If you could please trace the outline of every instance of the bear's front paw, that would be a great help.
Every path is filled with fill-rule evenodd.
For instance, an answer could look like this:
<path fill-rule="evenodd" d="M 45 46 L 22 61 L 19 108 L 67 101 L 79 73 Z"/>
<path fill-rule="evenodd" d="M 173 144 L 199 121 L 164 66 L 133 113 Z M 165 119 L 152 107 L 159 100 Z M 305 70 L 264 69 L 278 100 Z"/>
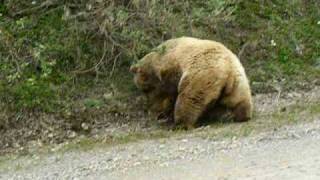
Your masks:
<path fill-rule="evenodd" d="M 170 125 L 174 124 L 174 122 L 173 115 L 163 112 L 161 113 L 157 116 L 157 119 L 160 125 L 170 126 Z"/>

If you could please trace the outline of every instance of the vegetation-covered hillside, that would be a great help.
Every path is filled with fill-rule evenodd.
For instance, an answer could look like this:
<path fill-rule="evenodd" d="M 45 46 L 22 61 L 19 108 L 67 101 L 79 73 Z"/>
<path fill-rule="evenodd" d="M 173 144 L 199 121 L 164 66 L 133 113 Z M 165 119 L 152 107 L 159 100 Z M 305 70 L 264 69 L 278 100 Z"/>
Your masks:
<path fill-rule="evenodd" d="M 206 0 L 85 0 L 0 0 L 0 135 L 6 139 L 0 143 L 12 146 L 14 135 L 19 135 L 31 139 L 38 139 L 37 134 L 44 134 L 42 138 L 60 142 L 64 139 L 54 135 L 50 138 L 50 133 L 58 129 L 64 132 L 85 130 L 83 123 L 93 126 L 102 122 L 106 123 L 110 117 L 116 117 L 116 122 L 139 119 L 143 116 L 137 112 L 144 108 L 142 103 L 134 100 L 138 94 L 132 82 L 128 67 L 161 42 L 168 39 L 181 36 L 192 36 L 220 41 L 235 52 L 240 58 L 245 67 L 251 81 L 253 92 L 259 93 L 300 88 L 308 88 L 320 83 L 320 6 L 319 0 Z M 27 135 L 30 129 L 36 130 Z"/>

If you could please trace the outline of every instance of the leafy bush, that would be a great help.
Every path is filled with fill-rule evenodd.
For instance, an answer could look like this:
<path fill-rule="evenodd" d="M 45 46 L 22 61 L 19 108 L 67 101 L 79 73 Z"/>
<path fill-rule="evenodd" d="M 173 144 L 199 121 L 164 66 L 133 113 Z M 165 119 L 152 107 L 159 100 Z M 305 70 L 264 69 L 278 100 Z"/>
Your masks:
<path fill-rule="evenodd" d="M 63 103 L 59 97 L 62 93 L 63 88 L 73 77 L 71 71 L 77 68 L 86 67 L 93 63 L 91 60 L 95 53 L 95 48 L 90 47 L 91 42 L 87 39 L 88 35 L 82 35 L 72 26 L 62 20 L 63 13 L 63 8 L 59 6 L 54 9 L 50 12 L 28 15 L 15 18 L 11 18 L 9 13 L 3 5 L 2 7 L 2 14 L 0 24 L 0 41 L 2 42 L 0 45 L 0 66 L 1 76 L 0 83 L 2 87 L 0 92 L 0 96 L 6 102 L 14 108 L 49 110 L 57 109 L 58 105 Z"/>
<path fill-rule="evenodd" d="M 48 0 L 44 1 L 20 0 L 4 0 L 0 7 L 0 99 L 14 109 L 36 109 L 50 111 L 54 111 L 77 98 L 76 91 L 84 90 L 89 91 L 93 88 L 93 79 L 91 75 L 95 75 L 95 83 L 99 78 L 106 84 L 111 75 L 116 75 L 115 81 L 122 88 L 132 92 L 132 85 L 126 68 L 164 40 L 181 36 L 191 36 L 216 40 L 222 42 L 239 55 L 252 81 L 254 91 L 259 91 L 259 87 L 254 86 L 256 82 L 263 85 L 276 84 L 284 87 L 293 82 L 312 79 L 319 79 L 319 68 L 315 68 L 319 60 L 318 50 L 320 46 L 319 10 L 320 4 L 315 0 L 306 2 L 302 0 L 249 1 L 241 0 L 210 0 L 206 1 L 198 0 L 171 0 L 165 1 L 129 0 L 72 0 L 68 1 Z M 74 87 L 72 92 L 70 87 Z"/>
<path fill-rule="evenodd" d="M 264 82 L 273 81 L 285 87 L 283 83 L 296 85 L 295 82 L 299 82 L 310 78 L 315 79 L 319 78 L 319 70 L 313 68 L 316 60 L 319 55 L 317 51 L 317 41 L 320 37 L 320 31 L 318 23 L 319 13 L 316 9 L 320 9 L 320 4 L 315 1 L 308 1 L 308 4 L 301 0 L 293 1 L 287 0 L 283 1 L 278 0 L 274 1 L 242 1 L 238 4 L 238 8 L 236 12 L 236 20 L 239 29 L 243 29 L 247 31 L 246 40 L 252 45 L 247 49 L 249 50 L 244 56 L 247 60 L 249 66 L 255 68 L 247 68 L 252 81 Z M 262 70 L 257 72 L 257 68 Z"/>
<path fill-rule="evenodd" d="M 211 36 L 207 33 L 220 21 L 227 22 L 231 20 L 231 15 L 235 8 L 235 3 L 231 0 L 187 1 L 189 0 L 177 1 L 149 1 L 145 0 L 125 1 L 100 1 L 90 0 L 85 4 L 81 4 L 77 6 L 73 4 L 67 4 L 65 11 L 65 18 L 70 21 L 77 20 L 80 24 L 82 31 L 89 32 L 99 32 L 98 36 L 102 37 L 106 46 L 105 48 L 109 56 L 105 61 L 112 62 L 117 61 L 118 57 L 122 59 L 121 64 L 124 65 L 132 63 L 132 60 L 137 60 L 144 54 L 164 40 L 184 35 L 195 36 L 204 38 Z"/>

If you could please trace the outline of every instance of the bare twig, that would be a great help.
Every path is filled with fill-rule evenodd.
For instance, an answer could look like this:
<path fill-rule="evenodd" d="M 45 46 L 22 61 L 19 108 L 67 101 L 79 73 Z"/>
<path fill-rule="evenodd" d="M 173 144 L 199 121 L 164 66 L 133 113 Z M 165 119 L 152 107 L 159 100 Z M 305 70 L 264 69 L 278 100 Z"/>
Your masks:
<path fill-rule="evenodd" d="M 104 34 L 106 38 L 112 42 L 115 46 L 119 47 L 124 50 L 128 50 L 124 47 L 119 43 L 114 40 L 112 36 L 107 33 L 109 32 L 104 31 Z"/>
<path fill-rule="evenodd" d="M 20 65 L 18 61 L 18 56 L 16 52 L 12 50 L 10 50 L 11 55 L 12 53 L 11 57 L 14 62 L 15 62 L 17 70 L 17 72 L 21 73 L 21 70 Z"/>
<path fill-rule="evenodd" d="M 97 75 L 99 73 L 98 70 L 99 67 L 102 63 L 105 58 L 105 57 L 107 53 L 106 42 L 104 42 L 104 51 L 102 56 L 98 63 L 96 64 L 92 67 L 88 69 L 84 70 L 76 70 L 71 72 L 74 74 L 83 74 L 88 73 L 94 71 L 95 71 Z"/>
<path fill-rule="evenodd" d="M 192 20 L 193 22 L 191 15 L 191 11 L 190 13 L 191 9 L 190 3 L 191 2 L 187 1 L 187 7 L 184 8 L 185 14 L 188 18 L 189 31 L 189 35 L 192 36 L 193 36 L 193 27 L 192 23 L 193 25 Z"/>
<path fill-rule="evenodd" d="M 117 55 L 114 60 L 113 63 L 112 69 L 110 73 L 109 78 L 112 77 L 113 74 L 116 66 L 117 60 L 118 60 L 120 55 L 122 54 L 121 53 L 117 54 Z"/>
<path fill-rule="evenodd" d="M 238 57 L 240 60 L 245 50 L 250 43 L 249 41 L 245 43 L 241 48 L 238 54 Z"/>
<path fill-rule="evenodd" d="M 24 9 L 18 12 L 12 14 L 13 16 L 17 16 L 26 15 L 33 13 L 33 12 L 38 11 L 42 9 L 47 8 L 58 5 L 61 2 L 57 0 L 46 0 L 46 1 L 42 3 L 38 6 L 26 9 Z"/>
<path fill-rule="evenodd" d="M 276 89 L 278 93 L 275 100 L 275 105 L 276 103 L 277 108 L 279 108 L 279 104 L 281 95 L 282 92 L 281 87 L 277 86 L 279 87 L 275 87 L 275 89 Z"/>

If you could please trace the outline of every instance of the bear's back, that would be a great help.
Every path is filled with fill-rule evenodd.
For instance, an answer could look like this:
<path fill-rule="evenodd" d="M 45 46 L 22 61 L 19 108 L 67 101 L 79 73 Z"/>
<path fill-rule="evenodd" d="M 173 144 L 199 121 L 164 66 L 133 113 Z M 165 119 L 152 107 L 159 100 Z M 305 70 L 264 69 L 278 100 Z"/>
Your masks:
<path fill-rule="evenodd" d="M 195 38 L 187 37 L 182 37 L 175 39 L 169 40 L 160 45 L 160 47 L 165 47 L 166 51 L 164 55 L 164 59 L 168 59 L 180 62 L 179 63 L 181 68 L 185 70 L 189 69 L 196 70 L 203 70 L 209 68 L 221 68 L 229 63 L 224 62 L 232 60 L 232 52 L 223 45 L 221 43 L 209 40 L 203 40 Z"/>

